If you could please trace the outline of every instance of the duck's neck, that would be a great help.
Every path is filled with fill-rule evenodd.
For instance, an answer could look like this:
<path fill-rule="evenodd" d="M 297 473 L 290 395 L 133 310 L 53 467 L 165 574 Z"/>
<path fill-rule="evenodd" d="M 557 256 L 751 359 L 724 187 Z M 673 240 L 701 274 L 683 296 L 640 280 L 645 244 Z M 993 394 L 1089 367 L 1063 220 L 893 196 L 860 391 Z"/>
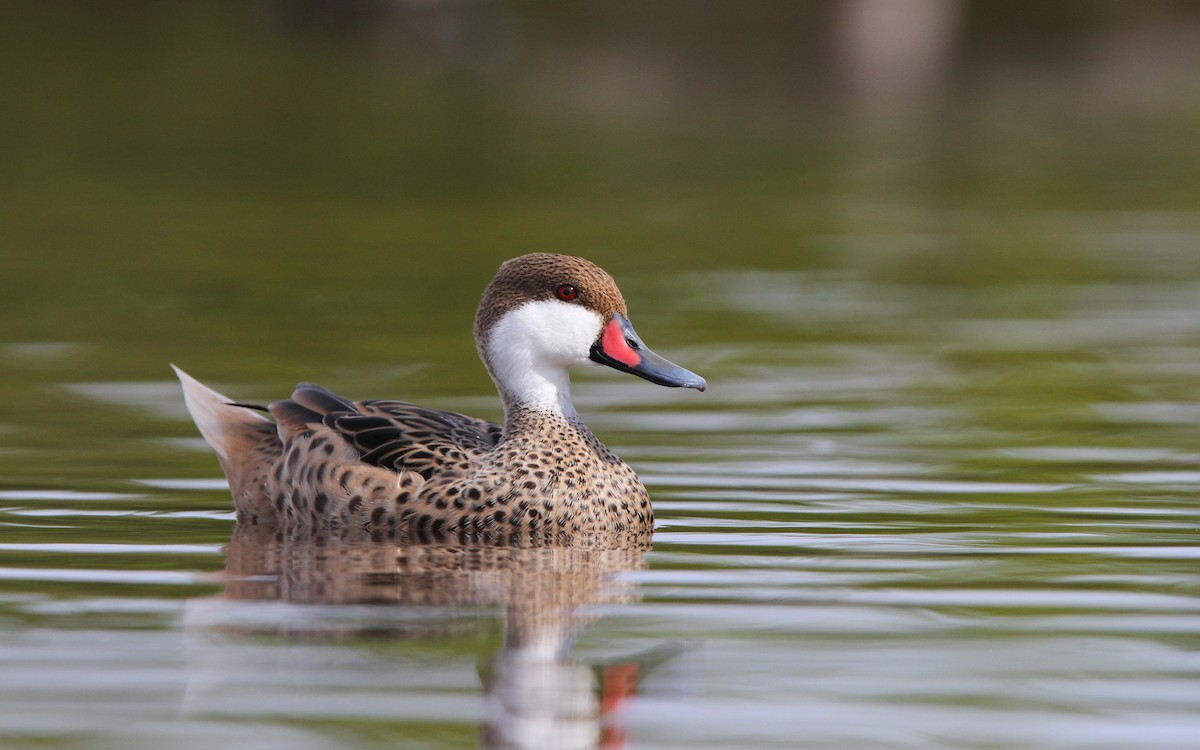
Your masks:
<path fill-rule="evenodd" d="M 526 337 L 503 332 L 489 337 L 487 346 L 480 348 L 484 363 L 502 399 L 506 417 L 506 430 L 519 417 L 523 421 L 530 415 L 538 415 L 540 419 L 583 424 L 571 401 L 569 367 L 564 357 L 554 358 L 545 355 Z M 494 342 L 505 342 L 501 346 Z"/>
<path fill-rule="evenodd" d="M 528 386 L 517 393 L 503 387 L 500 391 L 505 411 L 505 434 L 542 429 L 548 424 L 565 423 L 586 431 L 582 420 L 571 401 L 569 380 L 563 371 L 561 379 L 527 377 L 523 385 Z"/>
<path fill-rule="evenodd" d="M 500 388 L 505 410 L 505 421 L 501 439 L 502 443 L 525 445 L 532 450 L 554 446 L 563 450 L 562 458 L 578 459 L 580 451 L 608 463 L 621 463 L 588 428 L 570 400 L 569 381 L 563 369 L 562 377 L 553 388 L 546 385 L 539 398 L 520 398 L 511 390 Z"/>

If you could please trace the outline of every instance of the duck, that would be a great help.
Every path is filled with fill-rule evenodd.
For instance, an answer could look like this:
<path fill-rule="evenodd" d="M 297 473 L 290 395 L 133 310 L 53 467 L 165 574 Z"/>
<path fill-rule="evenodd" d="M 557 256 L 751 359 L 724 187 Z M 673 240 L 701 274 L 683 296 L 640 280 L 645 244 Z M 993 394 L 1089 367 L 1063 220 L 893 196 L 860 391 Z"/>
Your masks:
<path fill-rule="evenodd" d="M 351 529 L 421 541 L 499 539 L 511 534 L 554 536 L 651 533 L 655 519 L 648 492 L 634 470 L 599 440 L 585 423 L 571 401 L 569 371 L 576 366 L 605 366 L 666 387 L 706 390 L 706 379 L 652 352 L 633 329 L 624 299 L 613 277 L 589 259 L 551 253 L 531 253 L 504 262 L 484 290 L 472 327 L 477 351 L 501 398 L 504 424 L 396 400 L 353 401 L 312 383 L 298 383 L 290 398 L 260 405 L 231 400 L 172 365 L 181 383 L 186 407 L 227 477 L 238 523 L 294 532 Z"/>

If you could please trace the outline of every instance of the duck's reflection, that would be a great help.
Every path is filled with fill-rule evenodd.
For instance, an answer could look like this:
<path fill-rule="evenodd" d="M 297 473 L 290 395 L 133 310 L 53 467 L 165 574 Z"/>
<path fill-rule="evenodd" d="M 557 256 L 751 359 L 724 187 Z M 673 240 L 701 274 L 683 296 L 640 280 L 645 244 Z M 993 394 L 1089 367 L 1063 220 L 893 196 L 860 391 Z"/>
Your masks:
<path fill-rule="evenodd" d="M 502 614 L 504 632 L 501 649 L 486 659 L 480 675 L 483 687 L 482 744 L 489 748 L 589 748 L 621 746 L 624 733 L 610 711 L 632 692 L 637 667 L 624 664 L 591 666 L 569 656 L 571 641 L 594 614 L 594 605 L 630 601 L 636 590 L 622 573 L 643 568 L 650 536 L 576 539 L 571 546 L 549 545 L 538 539 L 505 539 L 505 546 L 471 546 L 304 536 L 302 540 L 250 527 L 237 527 L 227 548 L 225 599 L 280 601 L 305 604 L 391 604 L 443 613 L 458 608 L 496 607 Z M 395 627 L 391 637 L 439 637 L 455 630 L 454 616 L 424 618 Z M 378 622 L 364 627 L 378 636 Z M 335 634 L 344 638 L 347 629 L 339 627 Z"/>

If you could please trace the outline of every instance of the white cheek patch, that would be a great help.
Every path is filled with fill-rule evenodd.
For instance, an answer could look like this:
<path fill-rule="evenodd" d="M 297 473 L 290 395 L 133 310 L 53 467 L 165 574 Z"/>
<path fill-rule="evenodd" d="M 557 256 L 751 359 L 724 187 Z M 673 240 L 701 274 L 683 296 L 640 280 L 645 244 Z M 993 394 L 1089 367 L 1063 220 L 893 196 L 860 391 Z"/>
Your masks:
<path fill-rule="evenodd" d="M 505 314 L 489 331 L 486 346 L 490 368 L 499 388 L 521 403 L 559 409 L 569 397 L 568 367 L 589 362 L 590 348 L 599 336 L 603 322 L 599 314 L 585 307 L 556 300 L 542 300 L 524 304 Z"/>

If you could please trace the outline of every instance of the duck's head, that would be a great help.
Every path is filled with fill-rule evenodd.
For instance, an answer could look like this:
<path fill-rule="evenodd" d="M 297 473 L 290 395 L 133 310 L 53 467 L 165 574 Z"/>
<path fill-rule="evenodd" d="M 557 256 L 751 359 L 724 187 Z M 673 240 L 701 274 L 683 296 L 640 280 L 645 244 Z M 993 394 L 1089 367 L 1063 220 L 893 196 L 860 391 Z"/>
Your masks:
<path fill-rule="evenodd" d="M 653 353 L 639 338 L 628 319 L 627 307 L 613 278 L 596 264 L 582 258 L 537 252 L 510 260 L 502 265 L 484 293 L 476 315 L 474 333 L 480 355 L 506 401 L 549 408 L 569 407 L 569 368 L 580 364 L 602 364 L 664 386 L 706 389 L 705 379 Z"/>

